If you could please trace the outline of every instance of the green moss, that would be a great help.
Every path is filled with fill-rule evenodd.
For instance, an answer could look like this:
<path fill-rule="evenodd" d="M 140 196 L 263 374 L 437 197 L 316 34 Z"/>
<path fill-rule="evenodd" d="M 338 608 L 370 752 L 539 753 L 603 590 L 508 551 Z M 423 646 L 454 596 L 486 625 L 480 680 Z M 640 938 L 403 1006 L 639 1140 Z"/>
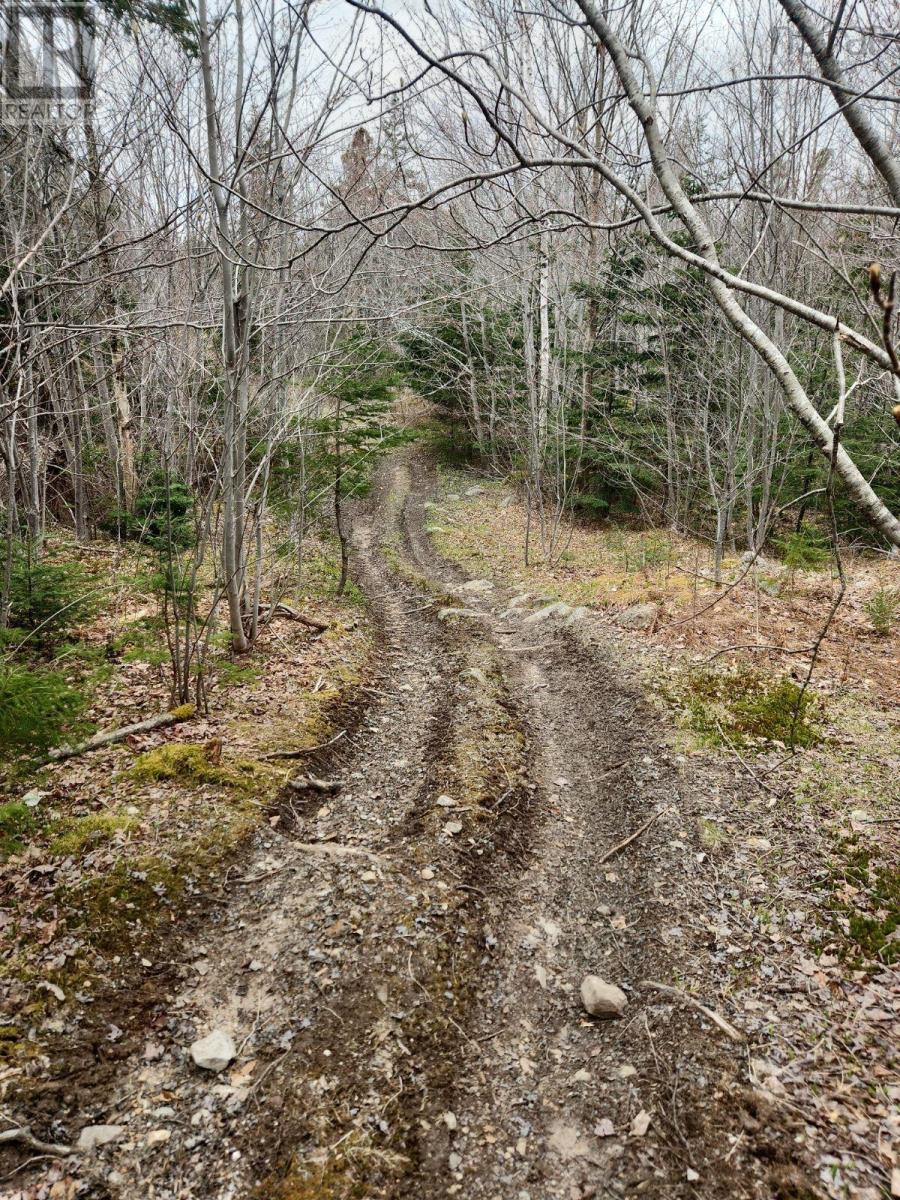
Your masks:
<path fill-rule="evenodd" d="M 81 853 L 89 846 L 112 838 L 116 832 L 127 830 L 138 824 L 136 818 L 123 814 L 100 812 L 81 817 L 65 818 L 51 827 L 50 832 L 54 836 L 49 848 L 51 854 L 64 857 Z"/>
<path fill-rule="evenodd" d="M 711 745 L 727 743 L 743 747 L 773 741 L 805 747 L 817 744 L 822 736 L 817 721 L 821 711 L 821 702 L 811 688 L 804 691 L 788 678 L 773 680 L 760 673 L 741 666 L 728 671 L 694 671 L 677 679 L 661 690 L 666 699 L 683 711 L 685 724 Z"/>
<path fill-rule="evenodd" d="M 164 910 L 181 897 L 185 880 L 173 864 L 152 856 L 145 856 L 126 863 L 121 861 L 103 875 L 94 877 L 71 889 L 57 889 L 58 904 L 67 914 L 70 927 L 77 928 L 90 946 L 107 953 L 120 952 L 135 945 L 157 925 Z"/>
<path fill-rule="evenodd" d="M 873 861 L 872 852 L 861 844 L 856 835 L 839 842 L 837 849 L 838 858 L 829 871 L 825 885 L 832 893 L 832 908 L 833 928 L 844 940 L 846 956 L 858 967 L 871 962 L 886 964 L 900 963 L 900 937 L 896 936 L 900 926 L 900 868 Z"/>
<path fill-rule="evenodd" d="M 216 672 L 216 678 L 218 683 L 223 686 L 240 686 L 252 684 L 261 678 L 261 672 L 258 667 L 243 665 L 227 661 L 217 663 Z"/>
<path fill-rule="evenodd" d="M 252 760 L 236 758 L 224 764 L 215 764 L 210 761 L 203 746 L 199 744 L 183 743 L 169 743 L 140 755 L 125 775 L 140 782 L 175 781 L 190 783 L 206 783 L 246 790 L 255 786 L 263 772 L 262 766 Z"/>
<path fill-rule="evenodd" d="M 5 859 L 11 855 L 20 853 L 24 847 L 23 839 L 36 830 L 38 822 L 33 810 L 19 800 L 0 805 L 0 858 Z"/>
<path fill-rule="evenodd" d="M 132 623 L 126 627 L 113 643 L 113 648 L 122 654 L 123 661 L 128 662 L 142 661 L 152 665 L 162 665 L 168 662 L 170 657 L 163 630 L 163 623 L 159 617 L 146 617 Z"/>

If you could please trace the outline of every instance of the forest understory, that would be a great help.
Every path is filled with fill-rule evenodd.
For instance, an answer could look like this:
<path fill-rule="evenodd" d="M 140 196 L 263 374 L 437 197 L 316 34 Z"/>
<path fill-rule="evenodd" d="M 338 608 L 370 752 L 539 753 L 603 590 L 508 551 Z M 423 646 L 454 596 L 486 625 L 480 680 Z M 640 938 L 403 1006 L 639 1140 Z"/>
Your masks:
<path fill-rule="evenodd" d="M 576 525 L 562 562 L 521 566 L 522 504 L 514 491 L 470 471 L 437 466 L 426 440 L 385 460 L 368 499 L 353 506 L 352 600 L 334 602 L 327 573 L 292 600 L 329 627 L 319 632 L 286 617 L 272 621 L 253 655 L 226 666 L 215 717 L 196 717 L 41 771 L 26 844 L 9 846 L 3 876 L 5 942 L 2 1107 L 12 1135 L 0 1149 L 1 1195 L 15 1199 L 260 1197 L 266 1200 L 452 1196 L 482 1200 L 624 1197 L 882 1197 L 897 1187 L 896 710 L 892 708 L 897 643 L 866 631 L 861 602 L 884 568 L 849 567 L 859 598 L 830 633 L 796 753 L 787 750 L 778 658 L 731 651 L 712 682 L 709 653 L 742 640 L 803 642 L 828 578 L 797 571 L 769 594 L 746 581 L 694 623 L 677 622 L 716 596 L 684 594 L 684 543 L 661 553 L 658 535 Z M 164 705 L 165 677 L 145 645 L 98 687 L 95 719 L 116 726 Z M 579 989 L 589 974 L 623 990 L 621 1016 L 589 1017 Z M 199 1066 L 191 1047 L 212 1032 L 231 1040 L 215 1070 Z M 144 617 L 123 597 L 119 625 L 134 637 Z M 107 617 L 85 630 L 85 641 L 108 642 Z"/>

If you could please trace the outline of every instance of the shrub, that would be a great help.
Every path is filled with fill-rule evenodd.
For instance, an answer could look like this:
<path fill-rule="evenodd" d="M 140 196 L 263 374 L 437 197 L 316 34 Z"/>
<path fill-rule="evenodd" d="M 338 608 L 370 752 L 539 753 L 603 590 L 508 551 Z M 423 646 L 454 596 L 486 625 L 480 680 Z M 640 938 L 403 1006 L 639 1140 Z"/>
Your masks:
<path fill-rule="evenodd" d="M 871 596 L 864 606 L 874 630 L 879 636 L 886 637 L 890 636 L 893 626 L 900 617 L 900 588 L 881 587 Z"/>
<path fill-rule="evenodd" d="M 49 671 L 40 671 L 8 666 L 0 669 L 0 753 L 7 755 L 44 751 L 60 743 L 65 732 L 77 722 L 83 707 L 82 698 L 68 684 L 63 676 Z"/>
<path fill-rule="evenodd" d="M 811 527 L 805 527 L 798 531 L 787 534 L 774 542 L 785 564 L 792 572 L 798 570 L 816 570 L 821 568 L 830 560 L 831 548 L 827 539 L 819 530 Z"/>
<path fill-rule="evenodd" d="M 102 522 L 102 527 L 109 532 L 125 539 L 139 541 L 161 551 L 171 548 L 182 549 L 192 546 L 196 540 L 192 515 L 193 497 L 189 488 L 179 480 L 171 479 L 163 471 L 154 473 L 138 494 L 131 512 L 113 509 Z"/>
<path fill-rule="evenodd" d="M 10 618 L 13 625 L 32 632 L 33 639 L 43 645 L 51 643 L 62 633 L 89 615 L 95 608 L 94 586 L 80 564 L 35 558 L 29 546 L 18 550 L 14 557 L 10 583 Z"/>

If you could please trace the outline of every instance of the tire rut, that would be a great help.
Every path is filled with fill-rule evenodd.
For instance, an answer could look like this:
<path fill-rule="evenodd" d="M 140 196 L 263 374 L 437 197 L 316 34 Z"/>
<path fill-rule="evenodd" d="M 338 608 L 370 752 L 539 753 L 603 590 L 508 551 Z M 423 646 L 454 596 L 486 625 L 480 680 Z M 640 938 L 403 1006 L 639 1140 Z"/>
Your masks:
<path fill-rule="evenodd" d="M 337 795 L 291 797 L 291 834 L 261 835 L 251 861 L 197 948 L 208 969 L 199 977 L 186 952 L 181 987 L 157 1022 L 154 1054 L 130 1065 L 104 1115 L 127 1124 L 128 1141 L 110 1148 L 92 1170 L 90 1196 L 160 1200 L 306 1200 L 418 1200 L 455 1196 L 473 1200 L 550 1200 L 607 1195 L 766 1196 L 755 1175 L 738 1188 L 719 1162 L 740 1114 L 731 1055 L 699 1028 L 695 1013 L 640 996 L 636 981 L 687 971 L 677 936 L 684 858 L 679 804 L 689 781 L 654 735 L 637 680 L 588 630 L 526 625 L 500 588 L 466 589 L 464 574 L 435 555 L 425 530 L 426 503 L 438 484 L 429 459 L 412 449 L 385 464 L 355 528 L 353 566 L 381 630 L 381 663 L 366 702 L 349 714 L 351 731 L 315 768 L 341 780 Z M 236 1034 L 242 1058 L 226 1082 L 198 1076 L 184 1050 L 194 1037 L 223 1024 Z M 586 1018 L 577 999 L 580 978 L 591 971 L 627 986 L 631 1002 L 622 1022 L 599 1023 Z M 605 864 L 604 852 L 659 808 L 659 821 L 620 858 Z M 160 1107 L 178 1113 L 175 1136 L 153 1144 Z M 651 1123 L 643 1136 L 628 1132 L 644 1113 Z M 439 609 L 460 606 L 468 615 L 439 615 Z"/>

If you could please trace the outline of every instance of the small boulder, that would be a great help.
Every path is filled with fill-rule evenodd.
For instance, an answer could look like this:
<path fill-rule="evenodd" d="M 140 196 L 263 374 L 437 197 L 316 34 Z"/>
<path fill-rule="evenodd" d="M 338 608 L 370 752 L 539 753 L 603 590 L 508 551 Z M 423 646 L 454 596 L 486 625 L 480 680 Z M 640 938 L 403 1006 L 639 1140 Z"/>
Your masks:
<path fill-rule="evenodd" d="M 459 587 L 459 591 L 473 594 L 489 592 L 493 590 L 494 586 L 490 580 L 482 578 L 483 579 L 474 579 L 466 582 Z"/>
<path fill-rule="evenodd" d="M 215 1072 L 221 1071 L 229 1065 L 236 1056 L 236 1048 L 230 1035 L 222 1030 L 215 1030 L 207 1036 L 193 1043 L 189 1049 L 194 1062 L 200 1068 Z"/>
<path fill-rule="evenodd" d="M 571 607 L 562 602 L 553 602 L 542 607 L 525 618 L 523 624 L 530 626 L 536 625 L 542 623 L 549 618 L 553 616 L 566 617 L 572 612 Z"/>
<path fill-rule="evenodd" d="M 584 606 L 576 606 L 569 614 L 565 621 L 565 625 L 569 627 L 582 620 L 589 615 L 589 609 Z"/>
<path fill-rule="evenodd" d="M 620 1017 L 627 1003 L 627 996 L 619 987 L 606 983 L 599 976 L 587 975 L 582 982 L 580 990 L 581 997 L 585 1010 L 592 1016 L 607 1018 Z"/>
<path fill-rule="evenodd" d="M 659 605 L 652 602 L 634 604 L 622 611 L 616 618 L 617 624 L 624 628 L 634 630 L 645 630 L 651 628 L 655 622 L 659 612 Z"/>
<path fill-rule="evenodd" d="M 120 1125 L 94 1125 L 85 1127 L 81 1130 L 77 1144 L 77 1150 L 89 1152 L 97 1148 L 115 1141 L 122 1136 L 125 1131 L 125 1127 Z"/>

